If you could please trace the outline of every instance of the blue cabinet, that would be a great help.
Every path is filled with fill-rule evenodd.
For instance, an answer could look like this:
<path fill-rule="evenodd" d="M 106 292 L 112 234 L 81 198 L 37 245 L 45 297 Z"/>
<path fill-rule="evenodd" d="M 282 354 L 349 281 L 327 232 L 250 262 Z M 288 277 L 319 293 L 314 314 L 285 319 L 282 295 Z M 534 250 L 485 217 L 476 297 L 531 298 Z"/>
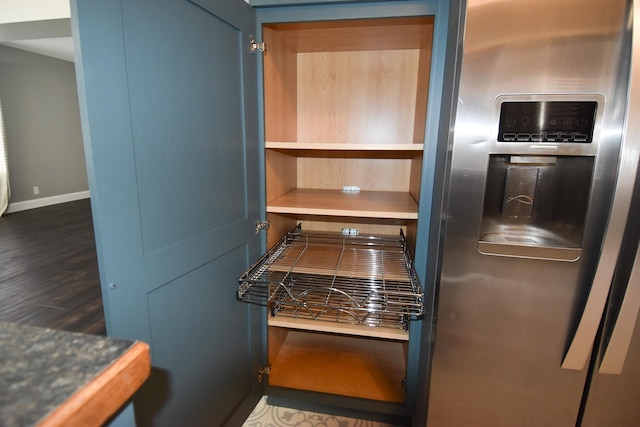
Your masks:
<path fill-rule="evenodd" d="M 242 1 L 195 0 L 191 2 L 171 0 L 108 2 L 73 0 L 72 9 L 81 110 L 108 334 L 150 343 L 154 370 L 150 380 L 133 401 L 140 424 L 167 425 L 238 424 L 265 390 L 272 398 L 365 416 L 411 418 L 425 406 L 416 400 L 427 384 L 420 378 L 426 356 L 422 341 L 424 319 L 412 320 L 394 336 L 380 336 L 376 327 L 337 329 L 309 326 L 292 318 L 278 324 L 265 309 L 236 301 L 237 278 L 276 241 L 299 223 L 309 231 L 368 235 L 405 235 L 422 286 L 432 286 L 424 277 L 443 81 L 448 2 L 420 1 L 312 3 L 253 8 Z M 342 371 L 317 370 L 305 361 L 323 356 L 339 360 Z M 367 358 L 373 358 L 378 377 L 355 367 Z M 266 43 L 266 52 L 251 53 L 251 38 Z M 335 386 L 348 371 L 356 374 L 349 387 Z M 269 219 L 268 232 L 255 234 L 256 221 Z M 257 375 L 271 362 L 271 374 L 260 384 Z"/>

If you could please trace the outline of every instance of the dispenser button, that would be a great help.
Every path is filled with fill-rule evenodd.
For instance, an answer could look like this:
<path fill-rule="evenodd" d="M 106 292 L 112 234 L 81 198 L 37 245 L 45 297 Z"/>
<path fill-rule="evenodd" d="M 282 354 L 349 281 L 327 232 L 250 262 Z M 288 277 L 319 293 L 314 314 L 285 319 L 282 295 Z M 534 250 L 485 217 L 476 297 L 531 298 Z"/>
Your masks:
<path fill-rule="evenodd" d="M 585 142 L 588 140 L 588 136 L 587 134 L 579 133 L 575 133 L 574 136 L 574 141 L 577 142 Z"/>

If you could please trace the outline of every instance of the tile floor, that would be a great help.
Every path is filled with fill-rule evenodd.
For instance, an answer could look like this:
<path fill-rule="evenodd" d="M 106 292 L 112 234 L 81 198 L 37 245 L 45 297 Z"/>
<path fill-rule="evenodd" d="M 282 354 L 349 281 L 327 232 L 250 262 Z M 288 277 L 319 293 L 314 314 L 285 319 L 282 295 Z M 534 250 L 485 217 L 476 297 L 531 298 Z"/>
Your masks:
<path fill-rule="evenodd" d="M 266 397 L 263 397 L 259 402 L 243 425 L 243 427 L 330 427 L 393 427 L 392 425 L 370 421 L 330 415 L 303 411 L 282 407 L 271 406 L 266 403 Z"/>

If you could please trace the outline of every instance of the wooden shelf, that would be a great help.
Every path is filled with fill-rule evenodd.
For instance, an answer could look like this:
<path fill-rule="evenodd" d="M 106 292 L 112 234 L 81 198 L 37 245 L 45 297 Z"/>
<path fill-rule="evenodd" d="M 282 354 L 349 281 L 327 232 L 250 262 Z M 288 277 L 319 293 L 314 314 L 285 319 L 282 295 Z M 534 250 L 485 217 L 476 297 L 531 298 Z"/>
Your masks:
<path fill-rule="evenodd" d="M 389 144 L 385 143 L 381 144 L 371 143 L 334 143 L 330 142 L 322 143 L 268 141 L 265 144 L 265 148 L 269 149 L 290 150 L 302 150 L 341 151 L 394 151 L 422 152 L 424 148 L 424 144 Z"/>
<path fill-rule="evenodd" d="M 353 337 L 330 334 L 297 331 L 283 328 L 270 327 L 270 347 L 278 345 L 270 350 L 270 359 L 271 369 L 268 382 L 272 386 L 335 394 L 361 398 L 400 403 L 404 401 L 405 395 L 402 386 L 406 374 L 405 355 L 405 342 Z"/>
<path fill-rule="evenodd" d="M 408 331 L 382 327 L 373 327 L 366 325 L 352 325 L 341 323 L 332 323 L 298 318 L 280 317 L 276 316 L 268 319 L 269 326 L 301 330 L 332 333 L 365 337 L 378 338 L 401 341 L 408 341 L 409 337 Z"/>
<path fill-rule="evenodd" d="M 297 52 L 313 52 L 342 51 L 418 49 L 426 46 L 430 47 L 431 34 L 433 30 L 434 18 L 428 17 L 411 17 L 353 20 L 341 20 L 295 23 L 278 23 L 266 25 L 271 29 L 283 33 L 288 40 L 295 41 L 294 45 Z"/>
<path fill-rule="evenodd" d="M 363 191 L 355 193 L 344 192 L 339 190 L 307 189 L 295 189 L 267 203 L 267 212 L 273 213 L 311 215 L 325 215 L 349 217 L 388 218 L 398 219 L 413 220 L 418 220 L 418 206 L 416 201 L 409 193 L 385 191 Z"/>

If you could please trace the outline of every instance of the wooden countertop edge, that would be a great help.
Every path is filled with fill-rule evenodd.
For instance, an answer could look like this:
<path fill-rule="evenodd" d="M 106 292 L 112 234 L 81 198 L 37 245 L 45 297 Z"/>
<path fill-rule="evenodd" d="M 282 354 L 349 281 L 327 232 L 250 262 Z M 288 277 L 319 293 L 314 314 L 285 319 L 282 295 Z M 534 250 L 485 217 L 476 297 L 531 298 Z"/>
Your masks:
<path fill-rule="evenodd" d="M 123 354 L 87 384 L 68 398 L 65 402 L 45 417 L 37 426 L 42 427 L 63 426 L 70 425 L 100 425 L 110 418 L 134 393 L 144 382 L 151 371 L 149 345 L 143 342 L 137 341 Z"/>

